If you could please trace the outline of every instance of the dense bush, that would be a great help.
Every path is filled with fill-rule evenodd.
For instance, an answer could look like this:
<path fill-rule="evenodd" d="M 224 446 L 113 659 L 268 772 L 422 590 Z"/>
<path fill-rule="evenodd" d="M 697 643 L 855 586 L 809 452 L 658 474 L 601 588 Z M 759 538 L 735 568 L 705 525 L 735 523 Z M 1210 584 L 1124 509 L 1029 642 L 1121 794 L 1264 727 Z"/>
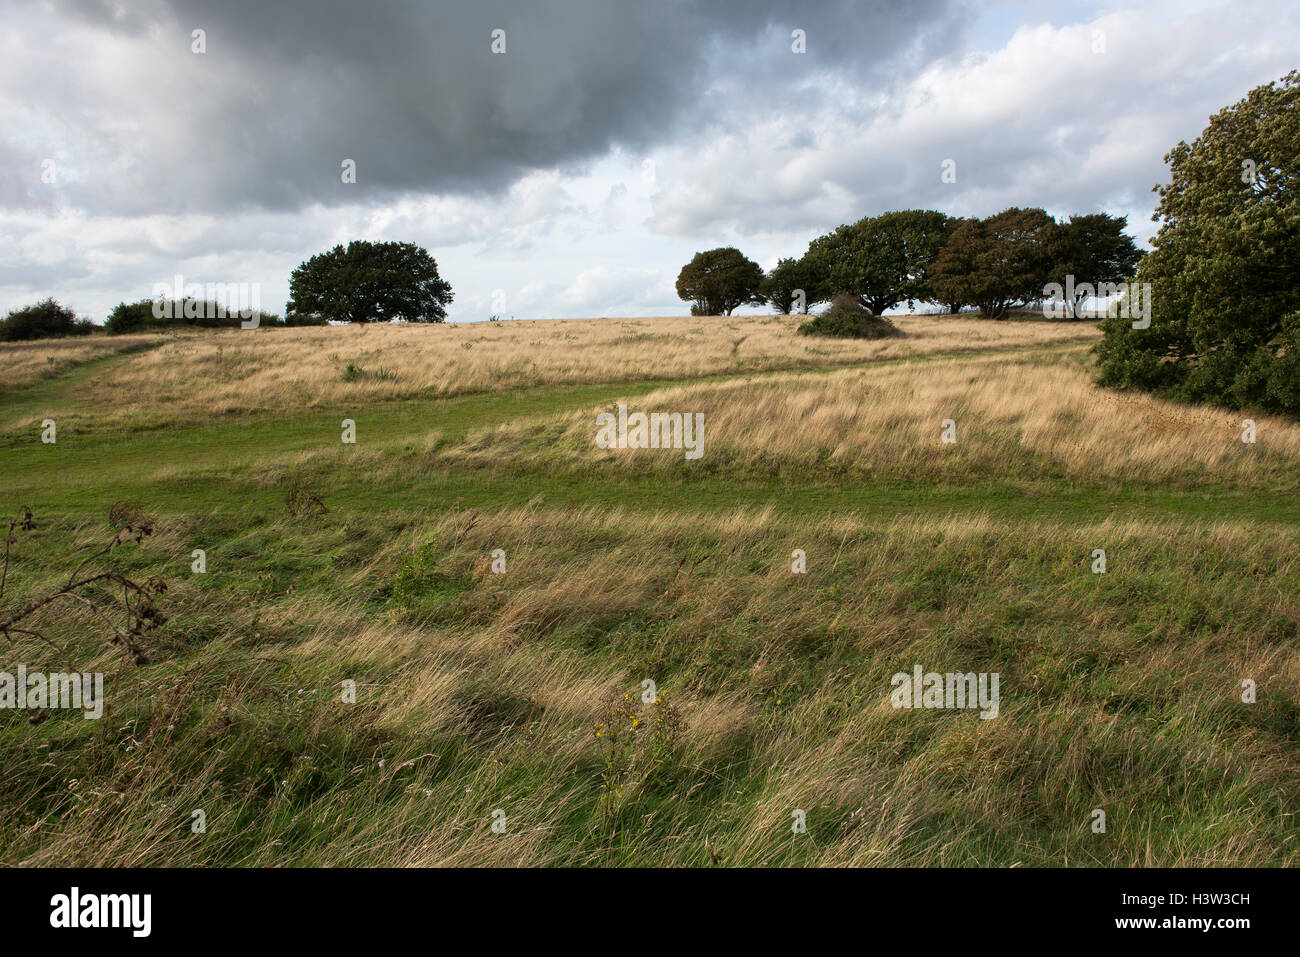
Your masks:
<path fill-rule="evenodd" d="M 52 297 L 42 301 L 19 309 L 11 310 L 5 318 L 0 320 L 0 341 L 17 341 L 89 334 L 94 327 L 88 320 L 78 320 L 72 310 L 59 305 Z"/>
<path fill-rule="evenodd" d="M 1105 338 L 1098 347 L 1100 384 L 1144 389 L 1188 400 L 1300 414 L 1300 194 L 1300 70 L 1276 82 L 1255 88 L 1245 99 L 1217 113 L 1195 143 L 1180 142 L 1165 158 L 1170 165 L 1171 181 L 1161 188 L 1155 219 L 1161 224 L 1151 251 L 1138 269 L 1138 282 L 1151 284 L 1149 326 L 1134 328 L 1133 318 L 1117 315 L 1102 322 Z"/>
<path fill-rule="evenodd" d="M 289 327 L 316 326 L 323 326 L 328 324 L 328 320 L 322 316 L 309 314 L 289 312 L 285 317 L 283 321 L 283 325 Z M 277 317 L 272 317 L 272 319 L 277 319 Z"/>
<path fill-rule="evenodd" d="M 798 330 L 799 334 L 844 338 L 875 339 L 901 337 L 905 334 L 883 316 L 877 316 L 862 305 L 856 296 L 849 294 L 841 294 L 834 297 L 828 310 L 801 325 Z"/>
<path fill-rule="evenodd" d="M 105 330 L 111 334 L 120 334 L 177 328 L 238 328 L 245 321 L 238 310 L 233 311 L 216 302 L 201 302 L 197 300 L 173 300 L 161 303 L 152 299 L 143 299 L 133 303 L 122 302 L 112 310 L 105 323 Z M 276 326 L 288 324 L 277 316 L 256 310 L 247 321 L 257 318 L 259 326 Z M 160 305 L 162 316 L 155 314 L 155 305 Z"/>

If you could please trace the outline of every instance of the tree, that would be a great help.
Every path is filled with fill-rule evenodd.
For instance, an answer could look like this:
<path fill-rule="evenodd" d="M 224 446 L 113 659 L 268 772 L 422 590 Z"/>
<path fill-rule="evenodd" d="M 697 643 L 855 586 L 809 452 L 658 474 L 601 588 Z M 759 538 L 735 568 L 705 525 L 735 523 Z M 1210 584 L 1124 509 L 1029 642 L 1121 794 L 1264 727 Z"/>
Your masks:
<path fill-rule="evenodd" d="M 933 300 L 938 302 L 946 308 L 949 314 L 957 314 L 967 303 L 958 296 L 949 295 L 945 298 L 935 286 L 933 275 L 933 263 L 931 269 L 931 283 Z M 956 231 L 962 224 L 972 221 L 969 217 L 949 217 L 947 224 L 947 229 L 945 241 L 945 247 Z"/>
<path fill-rule="evenodd" d="M 801 291 L 803 295 L 803 311 L 816 302 L 824 301 L 819 292 L 812 269 L 803 259 L 783 258 L 765 276 L 760 285 L 760 295 L 781 314 L 788 315 L 797 304 L 796 297 Z"/>
<path fill-rule="evenodd" d="M 398 319 L 410 322 L 444 322 L 446 317 L 446 306 L 453 301 L 451 286 L 440 277 L 435 260 L 422 248 L 411 243 L 354 241 L 313 257 L 294 269 L 290 279 L 290 298 L 286 311 L 291 314 L 304 314 L 327 320 L 360 323 Z"/>
<path fill-rule="evenodd" d="M 1100 382 L 1104 385 L 1141 388 L 1184 399 L 1300 414 L 1300 230 L 1300 71 L 1293 71 L 1279 81 L 1256 87 L 1241 101 L 1218 112 L 1194 143 L 1179 142 L 1164 158 L 1170 167 L 1170 183 L 1157 189 L 1160 200 L 1153 218 L 1160 226 L 1151 251 L 1140 264 L 1136 280 L 1150 289 L 1149 327 L 1135 329 L 1132 317 L 1112 316 L 1101 323 L 1105 338 L 1098 346 Z"/>
<path fill-rule="evenodd" d="M 1117 286 L 1132 279 L 1142 254 L 1133 241 L 1124 231 L 1127 225 L 1127 218 L 1099 213 L 1072 217 L 1051 230 L 1047 245 L 1052 261 L 1052 279 L 1070 292 L 1065 302 L 1069 318 L 1078 318 L 1083 300 L 1089 296 L 1103 296 L 1102 285 Z"/>
<path fill-rule="evenodd" d="M 977 305 L 985 317 L 1001 319 L 1011 306 L 1039 299 L 1051 273 L 1051 260 L 1047 244 L 1055 223 L 1043 210 L 1036 208 L 1023 209 L 1014 207 L 982 220 L 967 220 L 957 227 L 929 270 L 934 294 L 940 302 Z"/>
<path fill-rule="evenodd" d="M 933 210 L 903 210 L 866 218 L 850 225 L 844 225 L 811 243 L 805 259 L 815 278 L 819 299 L 824 300 L 841 293 L 856 295 L 864 306 L 879 314 L 901 302 L 927 301 L 933 298 L 929 270 L 948 238 L 947 215 Z"/>
<path fill-rule="evenodd" d="M 60 305 L 51 297 L 32 305 L 10 311 L 4 319 L 0 319 L 0 341 L 32 340 L 62 336 L 89 334 L 93 325 L 87 320 L 77 320 L 74 311 Z"/>
<path fill-rule="evenodd" d="M 682 300 L 693 302 L 692 315 L 730 315 L 737 306 L 748 304 L 760 304 L 765 301 L 759 290 L 764 277 L 760 266 L 731 246 L 698 253 L 680 270 L 675 289 Z"/>

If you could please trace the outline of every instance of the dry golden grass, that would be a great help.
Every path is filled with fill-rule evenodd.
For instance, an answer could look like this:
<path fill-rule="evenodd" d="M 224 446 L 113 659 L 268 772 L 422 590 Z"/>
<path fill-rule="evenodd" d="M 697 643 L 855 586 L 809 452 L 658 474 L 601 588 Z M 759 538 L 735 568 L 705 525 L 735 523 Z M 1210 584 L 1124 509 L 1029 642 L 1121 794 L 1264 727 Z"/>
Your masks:
<path fill-rule="evenodd" d="M 22 387 L 61 373 L 78 364 L 159 341 L 162 337 L 151 335 L 129 335 L 112 337 L 104 336 L 82 337 L 26 342 L 0 343 L 0 392 Z"/>
<path fill-rule="evenodd" d="M 875 342 L 816 339 L 793 334 L 801 318 L 762 316 L 524 321 L 465 325 L 321 327 L 287 329 L 223 330 L 179 337 L 151 352 L 130 358 L 71 392 L 69 396 L 109 408 L 116 415 L 167 410 L 192 418 L 225 411 L 284 409 L 422 395 L 443 396 L 557 384 L 583 384 L 832 366 L 950 351 L 1097 341 L 1100 332 L 1090 323 L 996 322 L 965 318 L 901 318 L 897 322 L 910 338 Z M 354 381 L 344 380 L 349 363 L 365 371 Z"/>
<path fill-rule="evenodd" d="M 672 386 L 629 400 L 629 411 L 699 412 L 704 414 L 704 453 L 697 465 L 722 462 L 727 472 L 872 474 L 895 473 L 942 478 L 980 476 L 1012 479 L 1051 467 L 1074 477 L 1158 480 L 1218 478 L 1246 483 L 1281 474 L 1300 475 L 1300 424 L 1279 416 L 1256 416 L 1256 443 L 1243 443 L 1243 414 L 1097 388 L 1082 354 L 1042 361 L 1031 357 L 966 357 L 817 374 L 780 374 L 753 379 Z M 693 466 L 677 451 L 596 448 L 595 413 L 606 408 L 569 413 L 546 422 L 506 424 L 441 451 L 443 457 L 487 465 L 505 460 L 561 460 L 579 469 L 600 462 L 622 470 L 676 473 Z M 942 423 L 950 419 L 956 424 L 956 443 L 941 442 Z"/>

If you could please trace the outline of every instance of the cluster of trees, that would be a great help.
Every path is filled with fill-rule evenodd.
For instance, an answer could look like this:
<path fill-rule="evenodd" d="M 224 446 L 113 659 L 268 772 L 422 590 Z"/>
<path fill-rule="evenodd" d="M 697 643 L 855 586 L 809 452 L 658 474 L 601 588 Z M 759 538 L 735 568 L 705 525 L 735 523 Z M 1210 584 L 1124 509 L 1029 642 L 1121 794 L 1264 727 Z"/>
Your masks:
<path fill-rule="evenodd" d="M 131 303 L 121 302 L 111 311 L 101 329 L 109 334 L 155 331 L 181 327 L 200 328 L 238 327 L 242 322 L 256 319 L 258 326 L 278 326 L 313 323 L 312 318 L 291 316 L 287 320 L 254 309 L 248 317 L 227 308 L 223 303 L 193 299 L 162 301 L 146 298 Z M 12 310 L 0 322 L 0 341 L 17 341 L 87 335 L 100 329 L 90 319 L 78 319 L 72 309 L 63 306 L 51 297 L 35 304 Z"/>
<path fill-rule="evenodd" d="M 1012 208 L 984 219 L 953 218 L 934 210 L 893 211 L 845 225 L 813 241 L 801 259 L 781 259 L 768 274 L 732 246 L 696 254 L 678 276 L 677 291 L 697 315 L 729 315 L 738 305 L 767 303 L 783 314 L 843 295 L 855 296 L 863 307 L 878 315 L 902 303 L 937 302 L 954 312 L 966 306 L 978 307 L 986 317 L 1002 318 L 1010 308 L 1043 300 L 1045 286 L 1074 277 L 1070 289 L 1084 288 L 1062 307 L 1069 316 L 1077 318 L 1088 285 L 1121 284 L 1131 279 L 1142 254 L 1125 231 L 1127 219 L 1103 213 L 1075 216 L 1058 223 L 1041 209 Z"/>
<path fill-rule="evenodd" d="M 1153 247 L 1138 269 L 1138 282 L 1151 284 L 1150 325 L 1132 323 L 1119 315 L 1102 321 L 1104 339 L 1098 348 L 1100 384 L 1138 388 L 1181 399 L 1300 414 L 1300 71 L 1292 71 L 1280 81 L 1255 88 L 1241 101 L 1217 113 L 1195 143 L 1180 142 L 1164 159 L 1170 166 L 1170 183 L 1157 189 L 1160 199 L 1154 218 L 1160 225 Z"/>
<path fill-rule="evenodd" d="M 62 306 L 51 297 L 38 303 L 10 311 L 5 318 L 0 319 L 0 341 L 22 341 L 67 336 L 88 335 L 95 327 L 88 319 L 78 319 L 72 310 Z"/>

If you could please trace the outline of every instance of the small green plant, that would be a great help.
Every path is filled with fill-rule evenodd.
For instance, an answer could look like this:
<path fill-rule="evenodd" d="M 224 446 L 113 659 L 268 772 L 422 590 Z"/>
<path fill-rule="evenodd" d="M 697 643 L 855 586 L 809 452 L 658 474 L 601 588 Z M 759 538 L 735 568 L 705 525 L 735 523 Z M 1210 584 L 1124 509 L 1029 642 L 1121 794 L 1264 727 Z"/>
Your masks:
<path fill-rule="evenodd" d="M 665 693 L 659 690 L 652 701 L 644 702 L 629 692 L 612 702 L 594 731 L 601 750 L 601 781 L 598 805 L 602 834 L 613 836 L 621 818 L 635 802 L 634 798 L 672 759 L 681 726 L 680 714 L 665 699 Z"/>
<path fill-rule="evenodd" d="M 472 583 L 468 578 L 447 573 L 441 566 L 451 550 L 439 542 L 427 542 L 403 558 L 389 590 L 388 604 L 419 616 L 431 616 L 436 619 L 454 612 L 455 599 L 472 588 Z"/>
<path fill-rule="evenodd" d="M 341 373 L 341 380 L 347 382 L 354 382 L 367 380 L 384 381 L 397 381 L 398 375 L 395 370 L 385 367 L 378 367 L 373 373 L 354 362 L 349 362 Z M 331 361 L 338 357 L 334 356 Z"/>

